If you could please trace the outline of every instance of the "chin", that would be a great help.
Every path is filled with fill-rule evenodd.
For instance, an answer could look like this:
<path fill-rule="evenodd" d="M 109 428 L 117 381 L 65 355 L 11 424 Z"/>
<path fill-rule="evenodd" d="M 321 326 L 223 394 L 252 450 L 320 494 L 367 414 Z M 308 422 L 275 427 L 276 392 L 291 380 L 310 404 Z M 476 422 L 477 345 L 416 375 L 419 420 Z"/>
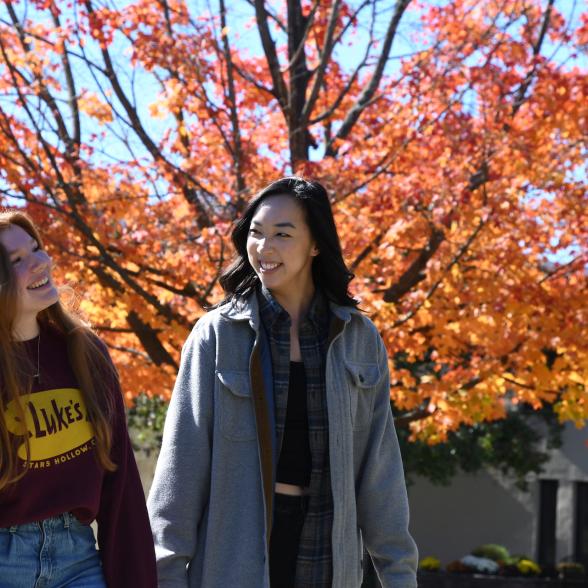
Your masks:
<path fill-rule="evenodd" d="M 261 283 L 269 290 L 274 291 L 277 289 L 280 289 L 281 284 L 281 280 L 275 280 L 270 277 L 262 277 L 264 278 L 260 278 Z"/>
<path fill-rule="evenodd" d="M 42 310 L 47 310 L 59 302 L 59 296 L 57 293 L 55 296 L 51 297 L 43 307 Z"/>

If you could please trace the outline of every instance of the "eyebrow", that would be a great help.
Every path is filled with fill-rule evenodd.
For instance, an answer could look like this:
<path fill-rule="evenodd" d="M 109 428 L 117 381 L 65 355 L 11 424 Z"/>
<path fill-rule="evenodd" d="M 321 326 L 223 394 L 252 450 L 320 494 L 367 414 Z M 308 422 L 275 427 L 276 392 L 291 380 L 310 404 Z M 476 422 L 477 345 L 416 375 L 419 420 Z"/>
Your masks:
<path fill-rule="evenodd" d="M 27 244 L 12 250 L 8 250 L 9 255 L 14 255 L 23 250 L 28 246 L 33 245 L 39 245 L 38 241 L 33 237 L 31 236 Z"/>
<path fill-rule="evenodd" d="M 273 226 L 278 228 L 282 228 L 287 227 L 295 229 L 296 228 L 294 224 L 290 222 L 286 221 L 288 222 L 283 222 L 274 224 Z M 257 221 L 253 220 L 251 224 L 259 226 L 263 226 L 263 224 Z"/>

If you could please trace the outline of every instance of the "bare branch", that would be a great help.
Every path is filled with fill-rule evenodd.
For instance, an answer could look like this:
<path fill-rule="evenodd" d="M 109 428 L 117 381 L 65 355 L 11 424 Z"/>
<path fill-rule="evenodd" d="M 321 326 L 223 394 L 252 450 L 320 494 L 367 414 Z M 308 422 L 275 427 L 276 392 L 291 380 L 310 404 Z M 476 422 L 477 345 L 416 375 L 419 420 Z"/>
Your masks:
<path fill-rule="evenodd" d="M 135 107 L 130 101 L 124 91 L 117 76 L 107 46 L 102 46 L 101 52 L 108 78 L 116 96 L 123 107 L 136 134 L 155 161 L 161 162 L 174 171 L 180 180 L 184 180 L 193 186 L 183 184 L 183 191 L 187 201 L 194 205 L 197 211 L 199 226 L 210 226 L 212 222 L 203 202 L 199 196 L 197 190 L 211 197 L 216 198 L 214 194 L 208 191 L 199 181 L 177 166 L 168 161 L 146 131 Z M 91 0 L 85 0 L 84 4 L 89 15 L 94 13 Z"/>
<path fill-rule="evenodd" d="M 143 347 L 147 352 L 152 361 L 158 366 L 164 364 L 171 365 L 176 371 L 179 367 L 177 363 L 161 343 L 155 330 L 150 328 L 147 324 L 143 322 L 139 315 L 134 311 L 130 311 L 127 316 L 127 321 L 140 341 Z"/>
<path fill-rule="evenodd" d="M 537 283 L 540 285 L 554 277 L 568 274 L 570 271 L 574 271 L 577 269 L 573 267 L 580 262 L 584 262 L 588 256 L 585 254 L 581 254 L 576 256 L 568 262 L 562 265 L 557 267 L 551 271 L 547 272 L 545 276 Z M 579 268 L 580 270 L 583 266 L 581 264 Z"/>
<path fill-rule="evenodd" d="M 430 299 L 441 284 L 445 275 L 450 271 L 452 267 L 458 263 L 468 250 L 482 229 L 487 223 L 491 215 L 490 214 L 485 218 L 481 219 L 473 232 L 459 250 L 445 269 L 442 276 L 431 286 L 420 303 L 403 317 L 394 323 L 394 327 L 400 326 L 416 315 L 425 302 Z M 400 279 L 399 283 L 401 283 L 404 276 Z M 423 275 L 419 281 L 425 278 Z M 426 265 L 425 261 L 425 266 L 422 266 L 423 271 Z M 407 270 L 410 271 L 412 266 Z"/>
<path fill-rule="evenodd" d="M 245 80 L 250 83 L 259 90 L 269 94 L 275 98 L 275 93 L 273 89 L 265 86 L 257 80 L 254 76 L 250 74 L 245 70 L 238 66 L 237 64 L 233 63 L 233 66 L 236 72 Z"/>
<path fill-rule="evenodd" d="M 356 102 L 349 110 L 340 128 L 327 147 L 326 153 L 331 156 L 336 155 L 337 150 L 334 145 L 334 140 L 346 138 L 364 110 L 370 103 L 380 83 L 400 21 L 411 0 L 397 0 L 386 34 L 381 52 L 375 69 L 369 82 L 358 98 Z"/>
<path fill-rule="evenodd" d="M 288 113 L 288 91 L 281 73 L 279 62 L 274 42 L 271 37 L 267 20 L 268 13 L 265 8 L 265 0 L 255 0 L 254 3 L 257 22 L 262 44 L 270 72 L 273 84 L 273 94 L 278 101 L 284 113 Z"/>
<path fill-rule="evenodd" d="M 76 152 L 79 152 L 81 141 L 81 126 L 79 109 L 75 82 L 67 50 L 64 42 L 60 42 L 60 47 L 61 59 L 66 81 L 68 93 L 68 103 L 70 107 L 73 123 L 72 141 L 76 148 Z M 61 24 L 57 13 L 52 11 L 53 20 L 56 28 L 60 28 Z"/>
<path fill-rule="evenodd" d="M 28 155 L 24 150 L 20 142 L 14 134 L 11 125 L 10 119 L 2 108 L 0 108 L 0 116 L 2 119 L 2 123 L 3 131 L 10 140 L 22 159 L 22 162 L 14 162 L 18 165 L 23 165 L 24 161 L 25 166 L 38 180 L 43 187 L 46 194 L 50 196 L 55 205 L 58 206 L 59 202 L 52 186 L 47 182 L 41 169 Z M 8 158 L 6 152 L 2 157 Z"/>
<path fill-rule="evenodd" d="M 226 65 L 227 79 L 227 96 L 229 103 L 231 124 L 234 144 L 233 151 L 233 165 L 236 181 L 236 189 L 237 199 L 236 206 L 238 211 L 242 210 L 244 206 L 244 201 L 243 196 L 246 191 L 246 186 L 243 171 L 243 153 L 240 130 L 233 67 L 233 61 L 230 47 L 226 22 L 226 9 L 224 0 L 219 0 L 220 4 L 223 50 Z"/>
<path fill-rule="evenodd" d="M 92 329 L 96 331 L 117 333 L 132 334 L 136 333 L 136 330 L 129 328 L 117 327 L 113 327 L 105 325 L 100 325 L 92 324 Z M 149 326 L 147 330 L 150 330 L 159 333 L 163 331 L 162 329 L 153 329 Z"/>
<path fill-rule="evenodd" d="M 35 131 L 36 137 L 51 165 L 53 171 L 56 175 L 58 185 L 66 194 L 70 203 L 74 206 L 80 196 L 71 190 L 71 184 L 65 180 L 59 164 L 56 159 L 53 146 L 49 144 L 44 136 L 36 118 L 33 116 L 27 100 L 21 89 L 16 76 L 20 77 L 17 69 L 8 57 L 5 45 L 0 35 L 0 51 L 7 66 L 12 80 L 13 85 L 16 90 L 20 103 L 27 115 Z"/>
<path fill-rule="evenodd" d="M 287 33 L 287 28 L 285 24 L 280 20 L 277 14 L 271 11 L 269 7 L 266 7 L 266 12 L 268 16 L 278 27 L 283 33 Z M 255 0 L 246 0 L 250 6 L 255 7 Z"/>
<path fill-rule="evenodd" d="M 353 73 L 346 84 L 330 107 L 309 121 L 309 125 L 315 124 L 332 116 L 343 100 L 347 95 L 356 81 L 361 70 L 366 66 L 372 44 L 371 40 L 367 46 L 364 57 L 355 69 Z"/>
<path fill-rule="evenodd" d="M 77 146 L 73 143 L 61 112 L 54 98 L 48 89 L 40 72 L 33 72 L 34 78 L 39 87 L 39 91 L 36 93 L 40 98 L 49 108 L 57 125 L 57 133 L 59 137 L 63 142 L 67 149 L 68 154 L 77 157 Z M 20 42 L 24 52 L 28 54 L 31 53 L 31 47 L 26 38 L 26 33 L 19 21 L 13 6 L 11 0 L 4 0 L 5 5 L 12 21 L 13 25 L 17 31 Z M 13 75 L 16 74 L 30 86 L 30 82 L 12 62 L 10 68 Z M 6 62 L 8 57 L 5 57 Z"/>
<path fill-rule="evenodd" d="M 177 369 L 178 367 L 176 362 L 163 346 L 158 337 L 158 331 L 143 321 L 136 311 L 130 311 L 127 315 L 127 321 L 133 332 L 138 338 L 151 359 L 156 365 L 167 364 Z M 123 286 L 101 266 L 93 265 L 91 269 L 102 285 L 107 287 L 118 293 L 124 292 Z"/>
<path fill-rule="evenodd" d="M 107 343 L 107 346 L 111 349 L 140 357 L 148 362 L 152 361 L 149 355 L 137 349 L 124 346 Z"/>
<path fill-rule="evenodd" d="M 297 73 L 290 70 L 295 69 L 297 63 L 305 60 L 305 53 L 304 55 L 306 41 L 316 12 L 320 4 L 320 0 L 315 0 L 311 10 L 307 17 L 303 17 L 298 0 L 292 0 L 288 5 L 289 20 L 288 25 L 288 33 L 289 41 L 294 40 L 294 45 L 289 47 L 289 61 L 287 65 L 283 70 L 285 72 L 290 71 L 290 81 L 296 78 Z M 297 23 L 295 24 L 292 17 L 296 15 L 302 17 L 303 25 L 302 30 L 298 30 L 298 35 L 292 35 L 293 29 L 297 29 Z"/>
<path fill-rule="evenodd" d="M 321 53 L 319 63 L 314 72 L 314 80 L 310 92 L 303 109 L 301 118 L 304 125 L 308 119 L 318 97 L 320 89 L 322 85 L 327 65 L 332 53 L 334 45 L 333 40 L 334 35 L 341 4 L 341 0 L 335 0 L 331 8 L 324 45 L 323 49 Z"/>
<path fill-rule="evenodd" d="M 531 69 L 527 74 L 524 80 L 521 84 L 517 92 L 512 109 L 512 116 L 514 117 L 526 99 L 526 94 L 531 84 L 537 70 L 537 61 L 535 60 Z M 550 22 L 551 14 L 555 0 L 549 0 L 545 11 L 541 29 L 537 40 L 533 47 L 533 53 L 534 59 L 539 56 Z"/>
<path fill-rule="evenodd" d="M 380 231 L 374 238 L 360 253 L 355 259 L 350 266 L 350 270 L 354 271 L 365 258 L 372 253 L 372 252 L 380 243 L 386 232 L 387 231 Z"/>
<path fill-rule="evenodd" d="M 434 413 L 425 408 L 422 409 L 418 409 L 396 417 L 394 419 L 395 426 L 399 428 L 407 428 L 410 423 L 419 420 L 429 417 Z"/>
<path fill-rule="evenodd" d="M 425 269 L 428 262 L 434 255 L 445 238 L 443 231 L 437 228 L 432 226 L 428 243 L 395 284 L 385 290 L 383 298 L 385 302 L 396 302 L 417 284 L 425 279 Z"/>

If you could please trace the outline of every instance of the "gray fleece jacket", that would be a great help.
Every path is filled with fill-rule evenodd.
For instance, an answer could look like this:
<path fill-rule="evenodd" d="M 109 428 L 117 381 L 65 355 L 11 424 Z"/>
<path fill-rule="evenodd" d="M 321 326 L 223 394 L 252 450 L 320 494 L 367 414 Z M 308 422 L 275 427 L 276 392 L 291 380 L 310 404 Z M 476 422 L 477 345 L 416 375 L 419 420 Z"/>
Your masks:
<path fill-rule="evenodd" d="M 254 294 L 241 303 L 223 305 L 200 318 L 183 348 L 181 365 L 167 415 L 162 446 L 148 502 L 158 564 L 160 588 L 269 588 L 268 543 L 271 505 L 259 426 L 259 414 L 273 415 L 273 391 L 271 387 L 271 358 L 263 346 L 264 335 Z M 389 402 L 389 376 L 386 350 L 374 324 L 357 310 L 331 304 L 331 310 L 341 327 L 327 350 L 326 379 L 332 490 L 334 499 L 333 544 L 333 588 L 359 588 L 362 581 L 362 550 L 365 545 L 372 558 L 383 588 L 416 588 L 417 548 L 408 531 L 408 504 L 400 454 Z M 268 403 L 267 411 L 258 413 L 253 403 L 260 379 L 253 377 L 254 355 L 260 361 L 264 375 L 261 393 Z"/>

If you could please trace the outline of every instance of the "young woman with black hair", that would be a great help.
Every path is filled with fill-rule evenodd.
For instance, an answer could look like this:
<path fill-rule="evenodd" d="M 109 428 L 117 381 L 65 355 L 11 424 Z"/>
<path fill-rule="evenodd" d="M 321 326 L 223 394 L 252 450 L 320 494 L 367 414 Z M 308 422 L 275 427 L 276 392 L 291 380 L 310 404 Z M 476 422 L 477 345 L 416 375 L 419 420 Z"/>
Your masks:
<path fill-rule="evenodd" d="M 160 587 L 238 588 L 359 588 L 362 581 L 362 547 L 366 545 L 384 588 L 415 588 L 417 551 L 408 529 L 408 505 L 401 461 L 390 408 L 388 362 L 385 348 L 375 326 L 358 309 L 347 288 L 352 276 L 344 262 L 328 196 L 322 185 L 292 176 L 270 184 L 253 199 L 231 233 L 237 257 L 220 279 L 227 299 L 198 321 L 183 350 L 182 363 L 166 421 L 162 448 L 148 503 L 155 540 Z"/>
<path fill-rule="evenodd" d="M 0 584 L 4 588 L 155 588 L 157 584 L 153 545 L 143 492 L 128 435 L 122 396 L 116 372 L 105 346 L 82 320 L 60 303 L 58 290 L 52 279 L 51 260 L 44 248 L 39 231 L 27 215 L 19 211 L 0 212 Z M 90 524 L 97 519 L 99 551 Z"/>

